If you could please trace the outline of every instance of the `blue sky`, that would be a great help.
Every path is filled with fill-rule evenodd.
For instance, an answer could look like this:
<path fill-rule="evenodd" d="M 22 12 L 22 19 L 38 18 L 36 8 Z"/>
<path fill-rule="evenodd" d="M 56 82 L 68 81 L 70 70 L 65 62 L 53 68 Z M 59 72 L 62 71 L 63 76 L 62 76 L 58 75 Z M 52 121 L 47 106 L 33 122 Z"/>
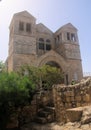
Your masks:
<path fill-rule="evenodd" d="M 90 44 L 91 38 L 91 0 L 2 0 L 0 3 L 0 44 L 1 42 L 0 51 L 0 60 L 3 60 L 4 62 L 8 55 L 8 51 L 9 35 L 9 25 L 12 18 L 13 14 L 21 11 L 26 10 L 30 13 L 37 18 L 37 23 L 41 22 L 42 23 L 52 30 L 54 32 L 60 27 L 65 24 L 70 22 L 71 23 L 78 29 L 78 34 L 80 47 L 82 60 L 83 72 L 91 72 L 91 59 L 90 55 L 91 49 L 91 42 Z"/>

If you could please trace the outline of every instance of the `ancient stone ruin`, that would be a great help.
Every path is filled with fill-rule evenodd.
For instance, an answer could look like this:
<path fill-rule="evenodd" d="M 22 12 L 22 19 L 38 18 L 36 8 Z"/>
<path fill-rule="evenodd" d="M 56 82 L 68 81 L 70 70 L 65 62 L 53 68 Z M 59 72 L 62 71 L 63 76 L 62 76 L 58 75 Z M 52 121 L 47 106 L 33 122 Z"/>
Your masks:
<path fill-rule="evenodd" d="M 52 115 L 49 121 L 47 120 L 46 116 L 41 115 L 37 115 L 37 119 L 37 120 L 35 121 L 39 123 L 31 123 L 22 128 L 22 130 L 26 130 L 24 129 L 27 128 L 27 130 L 31 129 L 34 130 L 70 130 L 91 130 L 91 77 L 90 77 L 86 79 L 83 79 L 80 83 L 73 85 L 66 86 L 61 84 L 62 85 L 55 85 L 53 86 L 53 90 L 50 94 L 46 93 L 48 94 L 47 96 L 43 95 L 40 95 L 44 97 L 44 98 L 41 97 L 42 100 L 41 101 L 44 106 L 44 108 L 40 108 L 42 107 L 38 107 L 41 109 L 40 112 L 40 113 L 43 112 L 46 107 L 48 107 L 49 102 L 51 104 L 48 109 L 52 109 L 51 113 L 48 115 Z M 51 106 L 53 102 L 54 106 Z M 40 120 L 38 120 L 39 117 Z M 39 104 L 41 104 L 40 102 Z M 36 114 L 38 114 L 37 112 Z M 41 120 L 40 118 L 41 116 Z M 49 95 L 49 98 L 48 96 Z"/>
<path fill-rule="evenodd" d="M 76 108 L 86 106 L 91 104 L 91 78 L 87 78 L 89 79 L 83 80 L 79 83 L 74 85 L 64 86 L 66 85 L 54 85 L 53 88 L 53 92 L 55 108 L 56 116 L 56 120 L 61 122 L 65 122 L 69 121 L 69 120 L 73 122 L 74 121 L 79 121 L 81 117 L 82 112 L 82 109 L 79 109 L 79 111 L 81 111 L 79 114 L 78 112 L 78 117 L 74 117 L 77 116 L 77 114 L 76 109 L 69 109 L 72 108 Z"/>
<path fill-rule="evenodd" d="M 83 79 L 81 82 L 74 85 L 65 86 L 64 84 L 54 85 L 52 91 L 43 91 L 39 92 L 36 94 L 34 96 L 30 106 L 26 106 L 22 109 L 21 114 L 21 124 L 22 122 L 21 129 L 24 130 L 40 130 L 70 130 L 71 127 L 72 129 L 77 130 L 85 130 L 85 128 L 91 129 L 91 77 L 86 78 L 88 79 Z M 17 123 L 18 121 L 17 117 L 14 121 L 17 120 Z M 10 126 L 10 125 L 11 124 L 7 125 Z M 18 123 L 17 124 L 18 126 Z"/>

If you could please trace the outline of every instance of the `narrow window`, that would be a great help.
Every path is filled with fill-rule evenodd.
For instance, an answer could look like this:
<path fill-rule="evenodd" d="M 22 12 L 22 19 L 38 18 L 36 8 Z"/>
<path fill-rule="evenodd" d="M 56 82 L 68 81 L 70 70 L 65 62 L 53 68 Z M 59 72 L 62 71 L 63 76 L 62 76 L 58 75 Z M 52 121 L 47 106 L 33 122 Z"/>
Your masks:
<path fill-rule="evenodd" d="M 28 23 L 26 25 L 26 32 L 31 32 L 31 25 L 32 24 Z"/>
<path fill-rule="evenodd" d="M 24 30 L 24 22 L 19 22 L 19 30 L 22 31 Z"/>
<path fill-rule="evenodd" d="M 73 32 L 71 35 L 71 41 L 75 42 L 76 41 L 75 34 Z"/>
<path fill-rule="evenodd" d="M 48 38 L 46 41 L 46 50 L 51 50 L 51 46 L 50 41 Z"/>
<path fill-rule="evenodd" d="M 49 50 L 47 51 L 51 50 L 51 45 L 50 44 L 46 44 L 46 50 Z"/>
<path fill-rule="evenodd" d="M 67 32 L 67 40 L 70 40 L 70 34 L 71 33 Z"/>
<path fill-rule="evenodd" d="M 57 35 L 58 42 L 60 40 L 59 37 L 59 35 Z"/>
<path fill-rule="evenodd" d="M 44 50 L 44 44 L 43 43 L 39 43 L 39 49 Z"/>
<path fill-rule="evenodd" d="M 39 49 L 44 50 L 44 40 L 45 39 L 41 38 L 39 40 Z"/>
<path fill-rule="evenodd" d="M 55 39 L 55 44 L 56 42 L 56 37 Z"/>

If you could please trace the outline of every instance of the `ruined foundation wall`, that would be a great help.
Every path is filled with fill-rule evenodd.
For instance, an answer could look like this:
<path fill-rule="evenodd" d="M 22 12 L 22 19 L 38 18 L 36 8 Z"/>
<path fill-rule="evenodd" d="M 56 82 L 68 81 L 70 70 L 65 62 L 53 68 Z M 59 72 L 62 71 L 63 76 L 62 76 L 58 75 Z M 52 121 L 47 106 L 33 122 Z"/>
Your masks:
<path fill-rule="evenodd" d="M 79 107 L 89 105 L 87 104 L 91 104 L 91 78 L 87 78 L 89 79 L 84 80 L 77 84 L 73 85 L 66 86 L 64 85 L 54 85 L 53 88 L 54 104 L 55 105 L 56 117 L 57 121 L 66 122 L 67 120 L 66 113 L 66 109 L 71 108 Z"/>

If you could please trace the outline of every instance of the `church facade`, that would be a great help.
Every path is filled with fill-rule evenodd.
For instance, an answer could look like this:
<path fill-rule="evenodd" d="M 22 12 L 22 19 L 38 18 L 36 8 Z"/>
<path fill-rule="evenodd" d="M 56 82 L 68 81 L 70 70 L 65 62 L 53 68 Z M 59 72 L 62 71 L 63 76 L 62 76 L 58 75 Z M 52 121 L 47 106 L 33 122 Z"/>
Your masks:
<path fill-rule="evenodd" d="M 78 37 L 77 33 L 77 29 L 70 23 L 67 24 L 59 28 L 55 33 L 51 31 L 51 30 L 41 23 L 37 24 L 36 23 L 36 18 L 26 11 L 22 11 L 22 12 L 17 13 L 13 16 L 9 29 L 10 29 L 9 42 L 9 51 L 7 63 L 7 67 L 9 72 L 12 71 L 16 71 L 23 65 L 29 65 L 36 66 L 38 67 L 43 65 L 46 64 L 58 67 L 64 72 L 65 76 L 65 83 L 67 84 L 71 82 L 73 78 L 74 79 L 77 80 L 81 80 L 83 76 L 81 58 L 80 49 Z"/>

